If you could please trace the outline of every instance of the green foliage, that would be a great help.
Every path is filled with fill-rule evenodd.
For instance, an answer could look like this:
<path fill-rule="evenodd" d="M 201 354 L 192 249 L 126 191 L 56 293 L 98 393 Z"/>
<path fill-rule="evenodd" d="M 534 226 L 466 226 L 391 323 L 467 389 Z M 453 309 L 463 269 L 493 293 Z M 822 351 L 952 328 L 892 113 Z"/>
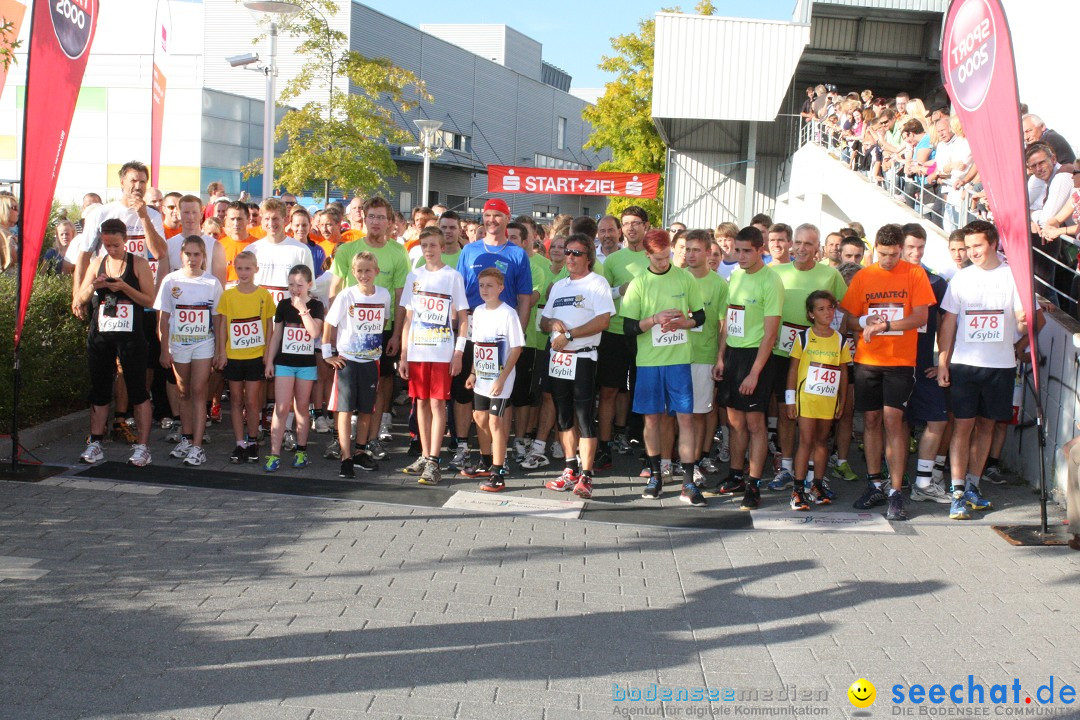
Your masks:
<path fill-rule="evenodd" d="M 81 218 L 81 209 L 79 205 L 75 203 L 64 205 L 54 198 L 51 205 L 49 218 L 42 247 L 42 254 L 46 250 L 54 246 L 56 238 L 55 224 L 63 218 L 69 219 L 72 223 L 77 223 Z"/>
<path fill-rule="evenodd" d="M 616 75 L 616 79 L 606 84 L 604 95 L 594 105 L 585 109 L 583 116 L 594 129 L 585 147 L 595 150 L 610 149 L 613 159 L 600 165 L 598 170 L 645 173 L 664 173 L 666 148 L 652 120 L 653 63 L 655 39 L 655 21 L 651 17 L 638 22 L 638 32 L 611 38 L 613 54 L 601 57 L 600 69 Z M 662 176 L 656 200 L 621 197 L 609 198 L 608 212 L 617 215 L 628 205 L 638 205 L 648 211 L 655 224 L 662 222 L 664 181 Z M 716 11 L 710 0 L 701 0 L 694 9 L 698 14 L 711 15 Z M 677 8 L 666 8 L 662 12 L 682 12 Z"/>
<path fill-rule="evenodd" d="M 21 346 L 22 388 L 20 403 L 20 428 L 26 428 L 85 407 L 89 380 L 86 358 L 87 325 L 71 313 L 72 276 L 52 276 L 40 274 L 36 278 L 25 320 Z M 15 279 L 14 274 L 2 274 L 0 278 L 0 432 L 9 433 L 11 429 Z"/>
<path fill-rule="evenodd" d="M 391 111 L 378 103 L 390 99 L 406 113 L 421 101 L 430 101 L 422 82 L 411 72 L 395 66 L 389 60 L 368 58 L 348 49 L 347 36 L 331 27 L 327 18 L 337 12 L 337 4 L 329 0 L 296 0 L 302 11 L 282 24 L 282 32 L 303 39 L 296 52 L 308 59 L 299 73 L 285 85 L 280 94 L 281 101 L 286 103 L 309 91 L 327 90 L 325 99 L 311 101 L 287 113 L 277 127 L 277 140 L 288 139 L 288 149 L 275 160 L 276 184 L 294 193 L 300 193 L 317 182 L 325 181 L 352 194 L 369 194 L 387 188 L 386 179 L 398 173 L 387 145 L 408 142 L 413 136 L 397 126 Z M 244 168 L 245 178 L 262 172 L 262 160 L 258 159 Z"/>
<path fill-rule="evenodd" d="M 22 42 L 16 38 L 14 22 L 9 21 L 5 18 L 0 18 L 0 64 L 5 70 L 9 69 L 11 64 L 16 61 L 14 53 L 22 46 Z"/>

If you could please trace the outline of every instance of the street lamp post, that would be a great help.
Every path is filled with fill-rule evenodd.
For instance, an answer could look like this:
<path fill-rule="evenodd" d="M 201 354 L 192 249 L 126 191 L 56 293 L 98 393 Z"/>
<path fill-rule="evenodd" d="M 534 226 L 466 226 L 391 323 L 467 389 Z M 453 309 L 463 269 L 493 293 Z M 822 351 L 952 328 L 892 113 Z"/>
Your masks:
<path fill-rule="evenodd" d="M 265 85 L 263 145 L 263 168 L 262 191 L 263 200 L 274 195 L 274 135 L 276 115 L 276 80 L 277 68 L 276 63 L 278 30 L 277 17 L 286 17 L 299 12 L 300 7 L 293 3 L 280 0 L 245 0 L 244 5 L 249 10 L 266 14 L 270 20 L 270 63 L 263 70 L 265 77 Z"/>
<path fill-rule="evenodd" d="M 422 192 L 421 205 L 428 206 L 429 198 L 430 162 L 432 157 L 438 157 L 442 152 L 441 148 L 435 148 L 435 134 L 442 126 L 442 121 L 422 119 L 413 121 L 421 131 L 421 141 L 422 145 L 420 154 L 423 158 Z"/>

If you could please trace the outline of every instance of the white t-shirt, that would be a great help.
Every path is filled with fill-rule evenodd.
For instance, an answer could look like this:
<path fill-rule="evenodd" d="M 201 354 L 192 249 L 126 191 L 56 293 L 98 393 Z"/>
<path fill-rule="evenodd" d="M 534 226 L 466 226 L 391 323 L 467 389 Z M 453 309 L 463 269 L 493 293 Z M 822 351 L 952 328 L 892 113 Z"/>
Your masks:
<path fill-rule="evenodd" d="M 258 270 L 254 279 L 255 283 L 269 291 L 276 303 L 288 296 L 288 275 L 290 270 L 297 265 L 306 265 L 312 272 L 312 277 L 315 277 L 312 253 L 307 245 L 287 236 L 281 243 L 276 243 L 268 238 L 261 239 L 251 244 L 247 249 L 255 254 L 258 262 Z"/>
<path fill-rule="evenodd" d="M 403 289 L 399 305 L 410 313 L 411 322 L 407 354 L 408 361 L 450 363 L 453 357 L 455 339 L 450 321 L 459 311 L 469 309 L 462 276 L 453 268 L 445 265 L 437 271 L 429 271 L 424 267 L 418 268 L 409 273 Z"/>
<path fill-rule="evenodd" d="M 988 271 L 972 266 L 959 270 L 951 280 L 941 304 L 943 310 L 957 315 L 957 326 L 952 357 L 952 363 L 991 368 L 1011 368 L 1016 366 L 1013 344 L 1017 335 L 1015 311 L 1023 309 L 1009 265 L 1003 263 L 996 268 Z"/>
<path fill-rule="evenodd" d="M 364 295 L 359 286 L 354 284 L 337 295 L 324 321 L 337 329 L 336 348 L 339 355 L 355 362 L 375 362 L 381 357 L 383 344 L 382 333 L 391 312 L 392 298 L 385 288 L 375 286 L 373 295 Z"/>
<path fill-rule="evenodd" d="M 716 271 L 718 274 L 726 280 L 730 280 L 732 274 L 735 269 L 739 267 L 738 262 L 729 263 L 726 261 L 722 260 Z"/>
<path fill-rule="evenodd" d="M 579 327 L 598 315 L 608 313 L 613 316 L 616 312 L 611 296 L 611 289 L 606 279 L 594 272 L 590 273 L 576 281 L 567 276 L 555 283 L 549 292 L 547 301 L 541 317 L 560 320 L 569 328 Z M 573 352 L 591 346 L 592 351 L 581 354 L 580 357 L 597 360 L 596 347 L 600 344 L 601 332 L 590 335 L 572 338 L 564 350 Z"/>
<path fill-rule="evenodd" d="M 168 251 L 168 256 L 171 270 L 175 271 L 182 268 L 182 262 L 181 253 L 184 242 L 188 236 L 181 233 L 166 240 Z M 214 248 L 217 241 L 214 237 L 200 233 L 206 249 L 206 266 L 205 271 L 212 274 L 212 264 Z"/>
<path fill-rule="evenodd" d="M 145 258 L 149 256 L 144 229 L 138 214 L 119 201 L 114 201 L 107 204 L 91 206 L 87 211 L 83 219 L 83 231 L 71 242 L 72 248 L 79 248 L 75 253 L 93 251 L 93 257 L 99 257 L 106 253 L 100 241 L 100 224 L 109 219 L 120 219 L 125 223 L 127 232 L 127 251 Z M 165 237 L 162 215 L 156 208 L 147 205 L 147 211 L 153 226 L 161 238 Z M 79 259 L 76 253 L 75 260 Z"/>
<path fill-rule="evenodd" d="M 525 341 L 520 319 L 516 311 L 504 302 L 493 310 L 487 308 L 486 304 L 482 304 L 474 310 L 473 317 L 472 335 L 474 352 L 473 363 L 473 371 L 476 376 L 474 392 L 490 398 L 491 386 L 503 369 L 511 349 L 524 346 Z M 516 368 L 510 371 L 500 394 L 494 397 L 500 399 L 509 398 L 513 389 L 516 375 Z"/>
<path fill-rule="evenodd" d="M 154 304 L 154 309 L 169 312 L 170 344 L 177 346 L 195 345 L 213 339 L 213 317 L 217 303 L 223 291 L 218 279 L 209 273 L 197 278 L 187 277 L 181 269 L 170 273 L 163 279 Z"/>

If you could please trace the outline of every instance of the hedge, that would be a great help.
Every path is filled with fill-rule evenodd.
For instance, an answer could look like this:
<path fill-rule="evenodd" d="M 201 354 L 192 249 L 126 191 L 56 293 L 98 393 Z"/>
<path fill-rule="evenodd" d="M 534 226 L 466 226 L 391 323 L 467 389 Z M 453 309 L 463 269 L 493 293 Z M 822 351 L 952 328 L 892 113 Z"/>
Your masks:
<path fill-rule="evenodd" d="M 89 382 L 86 355 L 87 324 L 70 313 L 72 281 L 71 275 L 61 276 L 37 275 L 24 326 L 21 355 L 22 365 L 22 389 L 20 401 L 20 428 L 23 429 L 86 407 Z M 12 405 L 14 313 L 15 305 L 15 278 L 13 274 L 0 274 L 0 433 L 10 433 Z"/>

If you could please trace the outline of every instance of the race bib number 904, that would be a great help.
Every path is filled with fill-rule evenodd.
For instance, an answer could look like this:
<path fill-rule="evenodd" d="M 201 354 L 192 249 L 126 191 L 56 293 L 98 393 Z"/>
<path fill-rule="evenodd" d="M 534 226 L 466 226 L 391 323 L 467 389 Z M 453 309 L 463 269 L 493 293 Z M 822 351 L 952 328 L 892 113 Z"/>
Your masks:
<path fill-rule="evenodd" d="M 381 305 L 374 305 L 354 304 L 351 309 L 350 314 L 357 334 L 364 335 L 379 334 L 383 331 L 385 306 Z"/>

